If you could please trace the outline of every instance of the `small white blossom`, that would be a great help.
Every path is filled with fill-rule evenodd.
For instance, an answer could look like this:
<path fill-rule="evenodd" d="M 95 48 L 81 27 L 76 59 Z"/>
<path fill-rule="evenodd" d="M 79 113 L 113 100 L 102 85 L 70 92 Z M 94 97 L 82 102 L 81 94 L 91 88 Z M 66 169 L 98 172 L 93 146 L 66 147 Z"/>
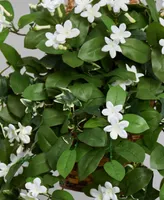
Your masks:
<path fill-rule="evenodd" d="M 113 11 L 116 13 L 119 13 L 122 9 L 124 11 L 128 11 L 128 6 L 126 5 L 130 3 L 130 0 L 114 0 L 112 7 L 113 7 Z"/>
<path fill-rule="evenodd" d="M 111 27 L 112 33 L 110 37 L 112 38 L 110 39 L 117 40 L 121 43 L 122 43 L 122 44 L 126 42 L 125 39 L 125 38 L 129 38 L 131 35 L 132 34 L 128 31 L 126 31 L 126 24 L 122 23 L 122 25 L 121 23 L 119 27 L 118 27 L 114 25 Z"/>
<path fill-rule="evenodd" d="M 92 189 L 91 188 L 90 193 L 94 198 L 94 200 L 109 200 L 109 199 L 105 193 L 105 188 L 99 185 L 98 188 L 98 190 L 94 189 Z"/>
<path fill-rule="evenodd" d="M 9 27 L 10 26 L 10 22 L 7 21 L 5 16 L 4 15 L 4 11 L 3 7 L 0 7 L 0 32 L 2 32 L 3 28 Z"/>
<path fill-rule="evenodd" d="M 161 51 L 164 56 L 164 39 L 161 39 L 159 42 L 159 43 L 162 47 L 162 51 Z"/>
<path fill-rule="evenodd" d="M 103 115 L 108 117 L 108 121 L 110 122 L 110 120 L 114 117 L 115 117 L 119 120 L 122 120 L 123 117 L 121 113 L 120 112 L 122 111 L 123 107 L 124 106 L 120 105 L 115 106 L 111 103 L 113 102 L 108 101 L 107 103 L 106 101 L 106 107 L 108 108 L 103 109 L 102 112 Z"/>
<path fill-rule="evenodd" d="M 122 89 L 126 91 L 126 87 L 132 84 L 133 82 L 130 80 L 125 80 L 127 81 L 123 80 L 116 80 L 113 84 L 112 82 L 112 86 L 116 86 L 119 85 Z"/>
<path fill-rule="evenodd" d="M 46 38 L 48 39 L 45 44 L 47 47 L 53 47 L 54 49 L 58 49 L 60 44 L 64 44 L 66 42 L 64 41 L 60 41 L 62 42 L 57 41 L 57 33 L 56 32 L 54 33 L 47 32 L 46 34 Z"/>
<path fill-rule="evenodd" d="M 118 137 L 119 136 L 122 138 L 127 138 L 128 134 L 127 133 L 124 129 L 129 126 L 129 122 L 124 120 L 125 121 L 118 122 L 120 121 L 116 118 L 112 118 L 110 121 L 111 125 L 106 126 L 104 129 L 105 132 L 109 132 L 110 133 L 110 137 L 114 140 L 116 140 Z"/>
<path fill-rule="evenodd" d="M 42 2 L 38 5 L 40 5 L 45 8 L 49 10 L 48 11 L 51 13 L 54 13 L 56 8 L 58 8 L 61 4 L 65 4 L 66 3 L 62 0 L 42 0 Z"/>
<path fill-rule="evenodd" d="M 96 17 L 97 18 L 98 18 L 102 16 L 102 15 L 99 11 L 100 7 L 99 4 L 96 4 L 93 6 L 89 4 L 86 8 L 86 11 L 83 11 L 81 14 L 82 17 L 87 18 L 90 23 L 93 23 Z"/>
<path fill-rule="evenodd" d="M 114 0 L 100 0 L 98 4 L 99 4 L 100 8 L 101 7 L 108 5 L 113 6 L 113 4 Z"/>
<path fill-rule="evenodd" d="M 74 11 L 77 15 L 78 14 L 85 10 L 86 8 L 93 0 L 75 0 L 75 4 L 76 6 Z"/>
<path fill-rule="evenodd" d="M 27 192 L 33 196 L 33 197 L 37 197 L 39 194 L 43 194 L 47 192 L 47 188 L 46 187 L 41 185 L 41 179 L 39 178 L 35 178 L 33 181 L 33 183 L 29 182 L 25 184 L 26 189 L 30 190 Z"/>
<path fill-rule="evenodd" d="M 159 20 L 161 25 L 164 26 L 164 19 L 160 17 Z"/>
<path fill-rule="evenodd" d="M 106 45 L 102 48 L 103 53 L 104 52 L 109 52 L 109 53 L 111 57 L 111 58 L 115 58 L 116 56 L 116 52 L 122 52 L 121 47 L 120 49 L 119 42 L 117 41 L 113 41 L 107 37 L 105 37 L 105 42 L 108 44 Z"/>
<path fill-rule="evenodd" d="M 52 173 L 52 176 L 57 177 L 60 175 L 58 171 L 57 170 L 55 171 L 51 170 L 50 172 Z"/>
<path fill-rule="evenodd" d="M 20 195 L 23 199 L 28 200 L 40 200 L 38 198 L 34 197 L 30 194 L 29 193 L 25 194 L 24 193 L 20 193 Z"/>
<path fill-rule="evenodd" d="M 5 182 L 6 182 L 6 175 L 8 174 L 10 167 L 11 166 L 4 164 L 6 163 L 1 163 L 0 161 L 0 177 L 3 177 Z"/>
<path fill-rule="evenodd" d="M 25 126 L 27 127 L 23 126 L 20 122 L 18 124 L 19 128 L 19 132 L 18 136 L 21 142 L 25 144 L 26 144 L 30 143 L 30 139 L 29 135 L 31 135 L 32 131 L 32 127 L 30 126 Z"/>
<path fill-rule="evenodd" d="M 6 132 L 5 136 L 6 134 L 6 137 L 8 137 L 10 143 L 13 143 L 14 139 L 15 140 L 19 141 L 19 137 L 18 136 L 17 131 L 14 125 L 11 124 L 10 123 L 8 127 L 4 127 L 4 131 Z"/>
<path fill-rule="evenodd" d="M 105 194 L 108 196 L 108 200 L 118 200 L 118 199 L 116 194 L 120 192 L 120 189 L 117 187 L 113 187 L 111 183 L 110 182 L 106 182 L 105 185 L 106 191 L 105 189 Z"/>
<path fill-rule="evenodd" d="M 69 20 L 68 20 L 64 23 L 63 27 L 61 24 L 57 24 L 56 27 L 57 36 L 56 37 L 57 41 L 61 43 L 65 42 L 66 39 L 69 39 L 77 37 L 80 33 L 80 30 L 76 28 L 72 28 L 72 22 Z"/>
<path fill-rule="evenodd" d="M 126 67 L 127 71 L 132 72 L 135 74 L 136 80 L 132 82 L 137 83 L 139 82 L 139 78 L 143 77 L 145 75 L 142 73 L 138 73 L 136 67 L 134 65 L 130 67 L 126 64 Z"/>

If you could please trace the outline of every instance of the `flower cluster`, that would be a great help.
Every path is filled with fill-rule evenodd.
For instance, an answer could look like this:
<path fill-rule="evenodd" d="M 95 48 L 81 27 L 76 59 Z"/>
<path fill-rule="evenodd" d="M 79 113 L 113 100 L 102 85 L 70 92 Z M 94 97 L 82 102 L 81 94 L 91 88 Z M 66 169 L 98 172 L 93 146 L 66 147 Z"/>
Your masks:
<path fill-rule="evenodd" d="M 17 149 L 16 154 L 16 155 L 12 153 L 10 156 L 10 161 L 11 161 L 8 165 L 4 163 L 0 162 L 0 177 L 3 177 L 5 182 L 6 182 L 6 177 L 11 167 L 21 160 L 21 159 L 26 157 L 27 156 L 29 157 L 33 155 L 31 151 L 29 149 L 25 151 L 22 150 L 24 150 L 23 147 L 24 146 L 21 146 Z M 14 175 L 14 177 L 19 176 L 17 175 L 23 174 L 23 169 L 24 167 L 28 167 L 29 166 L 29 162 L 27 161 L 25 161 L 19 168 Z"/>
<path fill-rule="evenodd" d="M 104 129 L 105 132 L 109 132 L 110 133 L 110 137 L 114 140 L 116 140 L 118 137 L 119 136 L 122 138 L 127 138 L 127 133 L 124 129 L 129 126 L 129 122 L 124 120 L 120 122 L 123 118 L 122 114 L 120 112 L 122 111 L 123 107 L 124 106 L 120 105 L 115 106 L 111 103 L 113 102 L 108 101 L 106 104 L 106 108 L 102 110 L 102 114 L 105 116 L 107 116 L 108 121 L 111 125 L 106 126 Z"/>
<path fill-rule="evenodd" d="M 48 47 L 53 47 L 55 49 L 65 49 L 67 48 L 62 46 L 64 45 L 61 45 L 66 43 L 66 39 L 69 39 L 77 37 L 80 33 L 79 29 L 75 28 L 72 28 L 72 22 L 69 20 L 68 20 L 64 23 L 63 27 L 61 24 L 57 24 L 56 26 L 56 30 L 53 34 L 49 32 L 46 33 L 46 38 L 48 39 L 45 44 Z"/>
<path fill-rule="evenodd" d="M 0 6 L 0 31 L 1 33 L 3 29 L 10 26 L 10 22 L 7 21 L 5 15 L 5 13 L 8 17 L 9 16 L 11 15 L 5 10 L 3 6 Z"/>
<path fill-rule="evenodd" d="M 18 143 L 19 142 L 23 144 L 27 144 L 30 143 L 30 139 L 29 135 L 30 136 L 32 132 L 32 127 L 30 126 L 23 126 L 20 122 L 18 123 L 19 129 L 15 129 L 17 128 L 13 125 L 11 124 L 10 123 L 8 127 L 4 127 L 4 133 L 5 137 L 7 137 L 8 138 L 10 143 L 13 143 L 15 139 Z"/>
<path fill-rule="evenodd" d="M 100 185 L 99 184 L 98 190 L 94 189 L 92 189 L 91 188 L 90 193 L 94 198 L 96 200 L 116 200 L 118 199 L 116 194 L 120 192 L 120 189 L 117 187 L 113 187 L 111 183 L 109 182 L 105 182 L 105 187 L 103 187 Z"/>
<path fill-rule="evenodd" d="M 39 178 L 35 178 L 32 183 L 30 182 L 26 183 L 25 186 L 25 188 L 29 191 L 26 193 L 20 193 L 20 195 L 23 199 L 28 200 L 38 200 L 38 195 L 47 193 L 47 188 L 45 186 L 41 185 L 41 179 Z"/>
<path fill-rule="evenodd" d="M 115 58 L 116 56 L 116 52 L 122 52 L 120 45 L 119 47 L 120 42 L 122 44 L 126 43 L 126 42 L 125 38 L 129 38 L 131 35 L 132 34 L 128 31 L 126 31 L 126 24 L 123 23 L 118 27 L 114 25 L 111 27 L 112 33 L 110 36 L 110 38 L 106 37 L 105 38 L 106 45 L 102 48 L 102 51 L 105 52 L 109 52 L 109 53 L 111 57 L 111 58 Z"/>

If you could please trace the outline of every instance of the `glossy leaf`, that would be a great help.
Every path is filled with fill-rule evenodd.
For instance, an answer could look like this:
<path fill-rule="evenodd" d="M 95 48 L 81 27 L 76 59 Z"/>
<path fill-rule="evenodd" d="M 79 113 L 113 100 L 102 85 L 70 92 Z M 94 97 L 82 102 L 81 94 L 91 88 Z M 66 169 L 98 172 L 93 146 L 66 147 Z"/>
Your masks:
<path fill-rule="evenodd" d="M 9 33 L 9 30 L 8 29 L 4 29 L 4 31 L 3 29 L 1 33 L 0 31 L 0 45 L 4 42 L 7 37 Z"/>
<path fill-rule="evenodd" d="M 125 174 L 125 169 L 118 161 L 114 160 L 111 161 L 106 163 L 105 163 L 104 167 L 105 171 L 109 174 L 108 175 L 117 180 L 120 181 L 124 178 Z"/>
<path fill-rule="evenodd" d="M 67 64 L 68 65 L 73 68 L 80 67 L 82 64 L 83 66 L 84 61 L 82 61 L 82 60 L 78 58 L 78 53 L 74 51 L 75 52 L 67 52 L 62 55 L 63 62 Z"/>
<path fill-rule="evenodd" d="M 71 194 L 66 191 L 62 190 L 55 190 L 52 195 L 52 200 L 74 200 L 74 199 Z"/>
<path fill-rule="evenodd" d="M 76 161 L 79 162 L 82 157 L 92 149 L 91 147 L 83 143 L 79 143 L 76 149 Z"/>
<path fill-rule="evenodd" d="M 82 142 L 90 146 L 95 147 L 105 147 L 107 144 L 108 138 L 106 133 L 100 128 L 95 128 L 91 129 L 85 129 L 82 131 L 84 132 L 78 135 L 78 139 Z"/>
<path fill-rule="evenodd" d="M 0 118 L 4 121 L 8 123 L 15 124 L 17 124 L 17 120 L 10 114 L 8 109 L 9 108 L 5 107 L 0 111 Z"/>
<path fill-rule="evenodd" d="M 160 190 L 160 200 L 164 200 L 164 184 L 163 184 Z"/>
<path fill-rule="evenodd" d="M 66 178 L 72 170 L 75 164 L 76 160 L 76 151 L 74 150 L 67 150 L 63 152 L 59 159 L 57 163 L 57 169 L 59 173 L 62 177 Z"/>
<path fill-rule="evenodd" d="M 89 128 L 104 127 L 108 125 L 108 124 L 107 120 L 103 118 L 93 118 L 89 119 L 84 125 L 84 128 Z"/>
<path fill-rule="evenodd" d="M 151 14 L 152 17 L 155 22 L 158 22 L 159 16 L 156 8 L 156 4 L 155 1 L 150 0 L 146 0 L 147 3 L 150 10 Z"/>
<path fill-rule="evenodd" d="M 34 12 L 26 15 L 24 15 L 19 19 L 18 24 L 18 25 L 20 29 L 34 21 L 37 17 L 39 13 L 40 12 Z"/>
<path fill-rule="evenodd" d="M 153 151 L 151 154 L 150 161 L 151 168 L 155 169 L 162 170 L 164 169 L 164 147 L 162 145 L 158 145 Z"/>

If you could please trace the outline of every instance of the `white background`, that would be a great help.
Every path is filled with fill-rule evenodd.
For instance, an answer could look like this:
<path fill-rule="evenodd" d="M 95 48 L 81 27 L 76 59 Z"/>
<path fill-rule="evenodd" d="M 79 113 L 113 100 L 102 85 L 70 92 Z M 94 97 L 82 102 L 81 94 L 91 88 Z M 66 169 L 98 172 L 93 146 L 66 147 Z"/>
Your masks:
<path fill-rule="evenodd" d="M 23 37 L 12 34 L 10 34 L 6 41 L 9 44 L 16 48 L 19 53 L 20 53 L 22 57 L 28 56 L 32 56 L 40 58 L 44 55 L 43 52 L 42 52 L 38 50 L 29 50 L 24 48 L 23 39 Z M 19 17 L 25 14 L 29 13 L 29 11 L 28 4 L 30 3 L 34 4 L 38 2 L 38 0 L 9 0 L 12 2 L 15 12 L 15 22 L 16 24 L 19 18 Z M 73 196 L 74 196 L 75 200 L 87 200 L 91 199 L 80 193 L 74 192 L 72 192 Z M 155 172 L 154 187 L 158 189 L 160 184 L 161 178 L 161 177 L 158 172 Z M 0 71 L 4 69 L 7 66 L 5 60 L 3 56 L 0 51 Z M 160 135 L 159 142 L 164 144 L 164 135 L 163 133 Z M 146 165 L 149 166 L 149 157 L 147 157 L 145 161 Z M 9 73 L 11 70 L 10 68 L 5 74 Z M 26 28 L 25 30 L 22 30 L 22 32 L 26 32 Z"/>

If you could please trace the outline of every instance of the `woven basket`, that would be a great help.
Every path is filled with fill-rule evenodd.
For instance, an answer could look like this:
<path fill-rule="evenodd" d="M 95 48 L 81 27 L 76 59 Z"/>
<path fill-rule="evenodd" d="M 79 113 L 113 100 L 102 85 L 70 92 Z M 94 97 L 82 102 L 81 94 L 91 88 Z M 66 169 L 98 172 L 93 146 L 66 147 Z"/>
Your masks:
<path fill-rule="evenodd" d="M 77 163 L 74 167 L 74 168 L 64 181 L 60 183 L 60 184 L 63 189 L 67 189 L 75 191 L 79 191 L 79 192 L 83 191 L 84 187 L 93 182 L 93 180 L 92 175 L 89 175 L 85 180 L 81 181 L 79 181 L 78 174 L 78 170 Z M 68 0 L 67 13 L 71 12 L 75 5 L 74 0 Z M 98 169 L 102 169 L 105 163 L 108 162 L 109 162 L 109 158 L 105 157 L 100 161 L 98 168 Z M 130 135 L 128 139 L 134 142 L 140 139 L 141 139 L 142 136 L 138 135 Z M 138 4 L 139 2 L 139 0 L 131 0 L 130 3 L 131 4 Z"/>

